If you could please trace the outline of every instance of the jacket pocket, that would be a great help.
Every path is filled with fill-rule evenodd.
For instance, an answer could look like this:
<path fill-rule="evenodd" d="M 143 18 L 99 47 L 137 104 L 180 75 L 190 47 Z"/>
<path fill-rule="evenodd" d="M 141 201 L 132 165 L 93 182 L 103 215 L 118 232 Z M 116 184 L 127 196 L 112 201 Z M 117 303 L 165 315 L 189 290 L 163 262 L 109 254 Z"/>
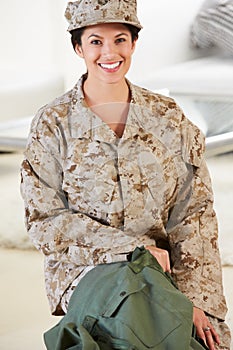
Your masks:
<path fill-rule="evenodd" d="M 67 194 L 67 196 L 69 207 L 75 210 L 83 212 L 98 219 L 106 220 L 106 215 L 110 210 L 109 208 L 118 179 L 115 167 L 115 155 L 113 151 L 103 143 L 100 143 L 84 139 L 74 139 L 71 145 L 64 165 L 63 189 Z"/>
<path fill-rule="evenodd" d="M 106 181 L 105 178 L 98 178 L 98 176 L 93 175 L 89 173 L 84 174 L 78 173 L 64 173 L 63 189 L 67 194 L 69 205 L 72 209 L 80 211 L 89 214 L 89 215 L 98 217 L 103 215 L 108 212 L 114 189 L 114 185 Z"/>
<path fill-rule="evenodd" d="M 174 330 L 180 326 L 181 322 L 179 318 L 163 303 L 160 297 L 152 297 L 149 291 L 150 286 L 141 280 L 134 274 L 129 273 L 126 279 L 116 288 L 110 301 L 99 319 L 99 325 L 109 333 L 114 334 L 117 338 L 127 340 L 130 344 L 134 344 L 137 349 L 146 349 L 153 348 L 164 341 Z"/>

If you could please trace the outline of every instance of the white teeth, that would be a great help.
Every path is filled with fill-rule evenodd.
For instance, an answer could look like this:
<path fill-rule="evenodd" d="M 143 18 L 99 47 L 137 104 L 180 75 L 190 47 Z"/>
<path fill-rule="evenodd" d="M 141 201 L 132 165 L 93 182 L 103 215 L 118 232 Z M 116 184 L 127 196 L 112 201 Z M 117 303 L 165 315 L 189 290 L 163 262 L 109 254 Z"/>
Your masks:
<path fill-rule="evenodd" d="M 118 63 L 108 64 L 100 64 L 102 68 L 109 69 L 113 69 L 117 68 L 120 64 L 120 62 L 116 62 Z"/>

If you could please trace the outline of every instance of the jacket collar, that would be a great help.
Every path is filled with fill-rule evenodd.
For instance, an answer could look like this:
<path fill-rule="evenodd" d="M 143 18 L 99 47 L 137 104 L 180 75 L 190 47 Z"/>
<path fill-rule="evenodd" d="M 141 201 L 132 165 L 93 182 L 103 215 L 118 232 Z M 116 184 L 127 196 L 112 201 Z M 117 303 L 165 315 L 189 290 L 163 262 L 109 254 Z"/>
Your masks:
<path fill-rule="evenodd" d="M 83 88 L 83 84 L 86 78 L 87 78 L 87 74 L 84 74 L 78 81 L 74 87 L 72 91 L 71 100 L 71 113 L 69 122 L 70 126 L 71 138 L 86 138 L 101 141 L 112 143 L 119 141 L 119 139 L 106 123 L 104 122 L 97 116 L 87 106 L 85 102 Z M 130 89 L 131 95 L 131 99 L 129 111 L 124 133 L 122 139 L 132 138 L 143 128 L 143 124 L 140 118 L 142 114 L 140 110 L 143 108 L 141 99 L 136 87 L 127 80 Z"/>

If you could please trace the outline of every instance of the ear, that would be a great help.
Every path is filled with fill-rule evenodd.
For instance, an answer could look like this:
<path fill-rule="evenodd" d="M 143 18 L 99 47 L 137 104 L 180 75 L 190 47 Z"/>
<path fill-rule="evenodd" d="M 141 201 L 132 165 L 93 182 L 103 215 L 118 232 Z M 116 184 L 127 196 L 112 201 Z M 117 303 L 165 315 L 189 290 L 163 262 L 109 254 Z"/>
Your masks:
<path fill-rule="evenodd" d="M 137 39 L 135 39 L 132 43 L 132 55 L 134 53 L 136 46 Z"/>
<path fill-rule="evenodd" d="M 80 45 L 76 44 L 75 47 L 75 51 L 79 57 L 84 58 L 83 53 L 82 47 Z"/>

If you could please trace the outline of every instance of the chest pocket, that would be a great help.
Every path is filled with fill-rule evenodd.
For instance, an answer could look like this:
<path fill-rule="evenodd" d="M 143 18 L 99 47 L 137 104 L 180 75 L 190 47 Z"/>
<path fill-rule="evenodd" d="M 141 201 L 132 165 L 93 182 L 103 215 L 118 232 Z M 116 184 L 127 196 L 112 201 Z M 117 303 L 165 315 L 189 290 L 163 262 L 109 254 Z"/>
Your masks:
<path fill-rule="evenodd" d="M 117 183 L 117 177 L 115 163 L 115 158 L 116 156 L 110 146 L 96 141 L 92 141 L 85 139 L 75 139 L 70 146 L 64 168 L 63 189 L 67 194 L 69 205 L 72 209 L 84 212 L 90 215 L 104 220 L 107 212 L 108 214 L 109 205 L 112 200 L 114 190 Z"/>

